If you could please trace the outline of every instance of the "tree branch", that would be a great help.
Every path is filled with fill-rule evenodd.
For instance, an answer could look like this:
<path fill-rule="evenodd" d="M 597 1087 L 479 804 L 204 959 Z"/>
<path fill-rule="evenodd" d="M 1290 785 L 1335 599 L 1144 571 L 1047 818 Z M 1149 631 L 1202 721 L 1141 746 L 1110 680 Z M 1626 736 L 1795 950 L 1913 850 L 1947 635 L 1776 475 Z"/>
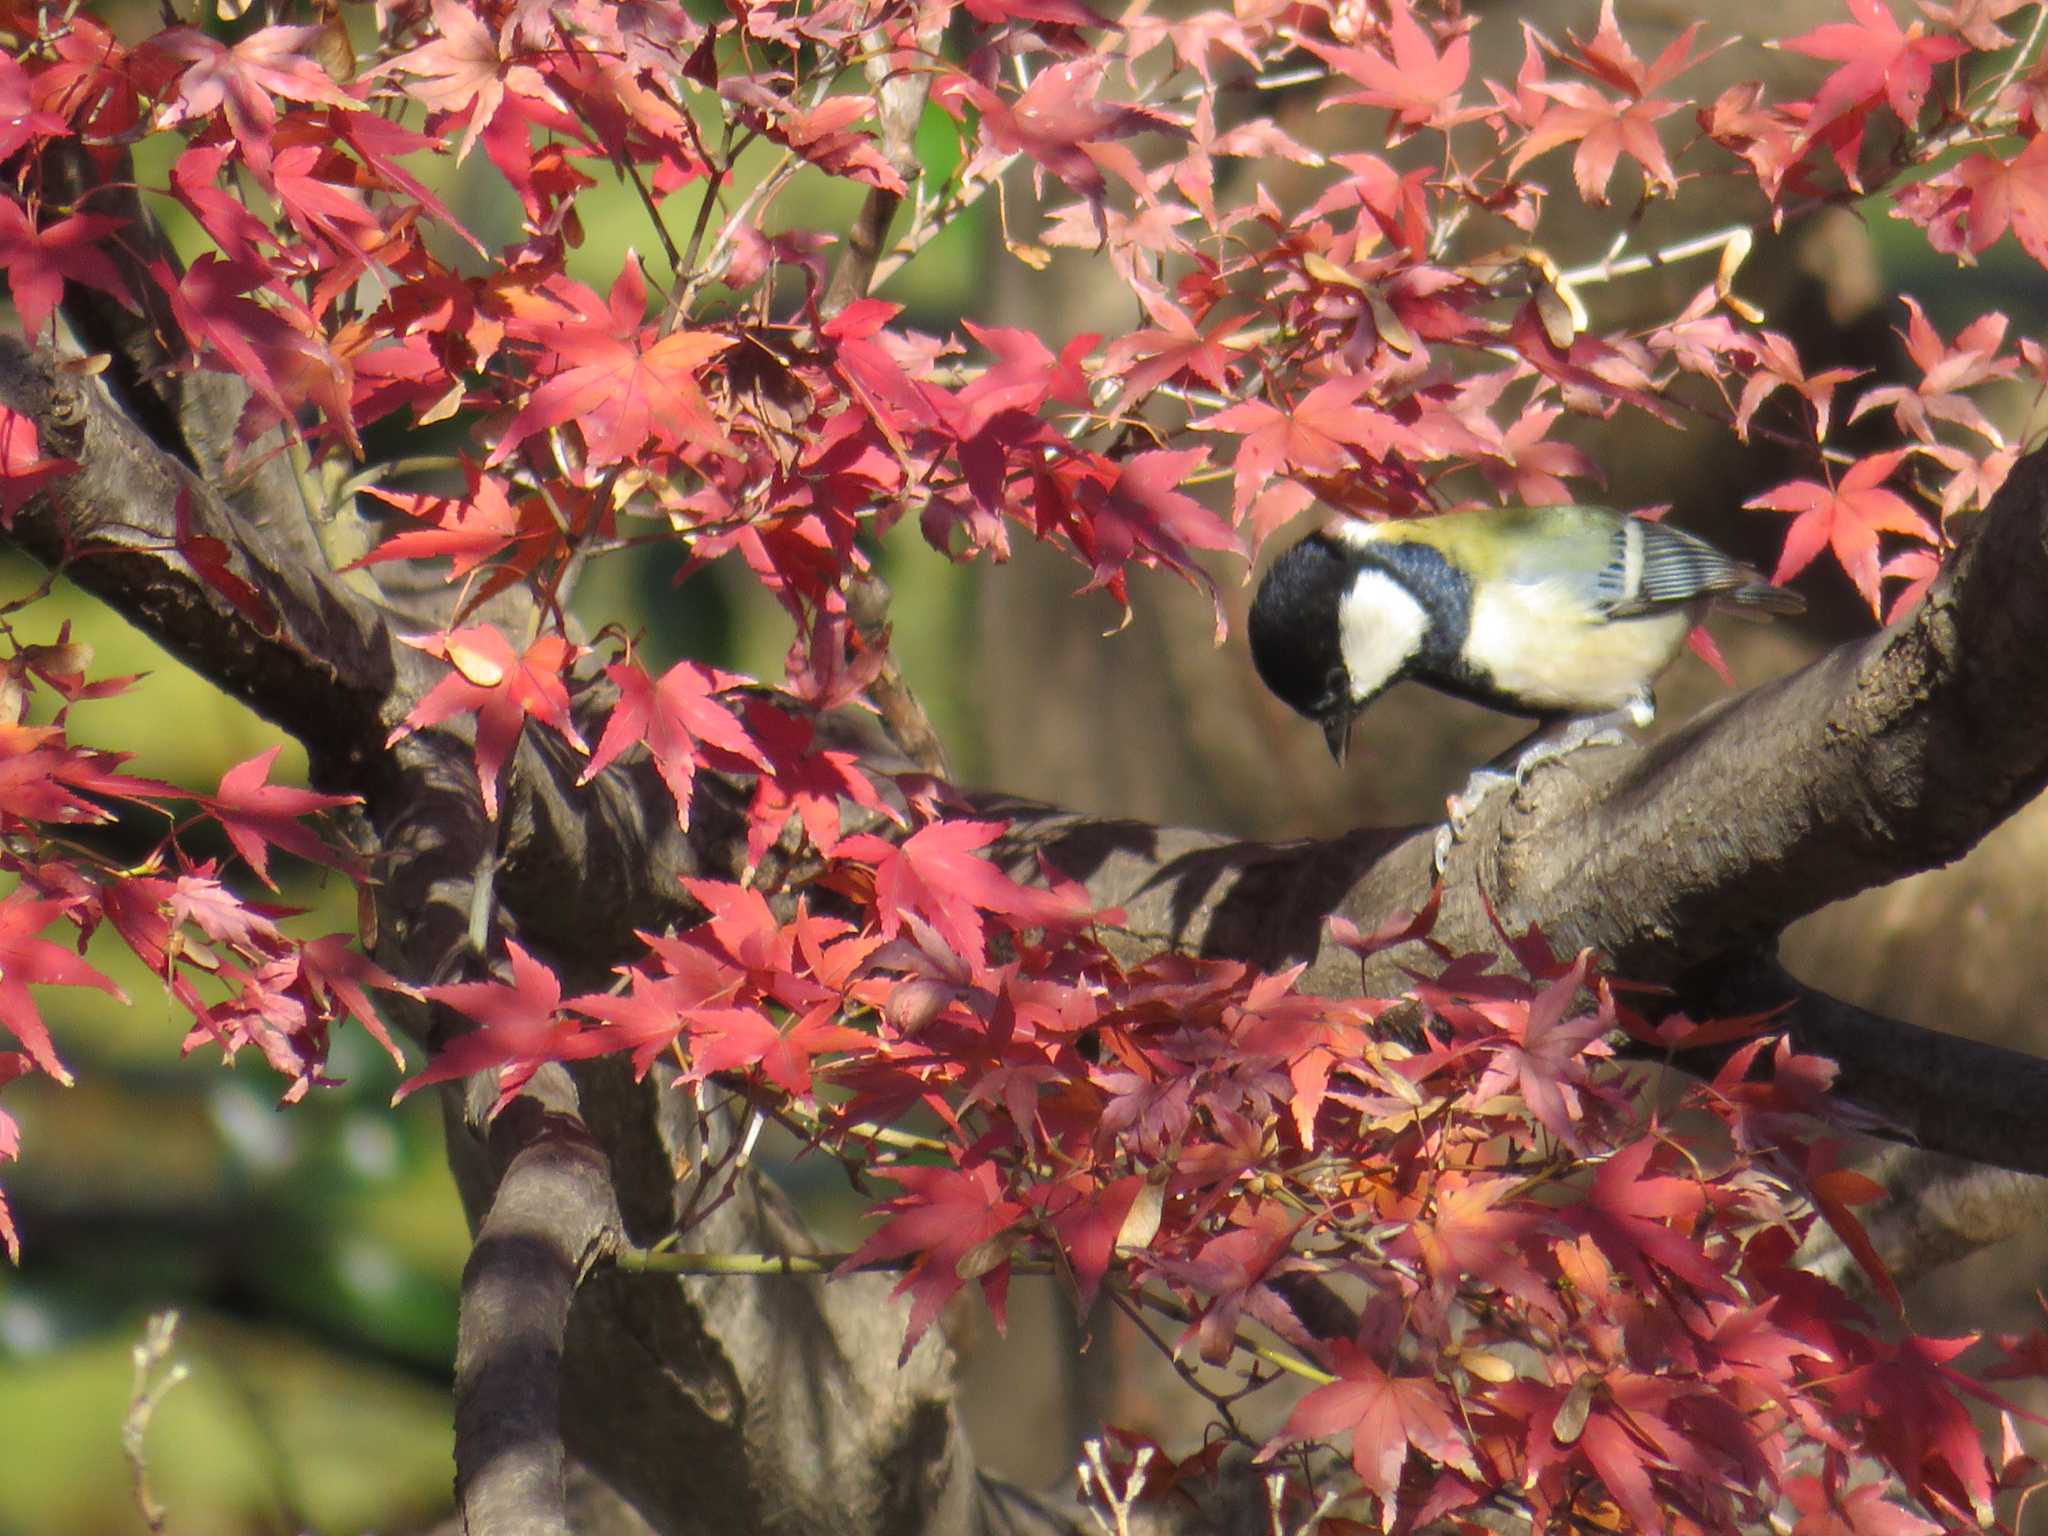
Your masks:
<path fill-rule="evenodd" d="M 2048 1101 L 2048 1060 L 1889 1018 L 1800 985 L 1768 957 L 1723 957 L 1701 967 L 1678 986 L 1678 1002 L 1696 1018 L 1731 1017 L 1782 1009 L 1769 1026 L 1787 1030 L 1797 1050 L 1832 1058 L 1840 1068 L 1834 1092 L 1881 1117 L 1896 1138 L 1973 1162 L 2028 1174 L 2048 1175 L 2048 1145 L 2039 1134 L 2041 1106 Z M 1684 1053 L 1676 1062 L 1688 1070 L 1711 1072 L 1727 1059 L 1732 1047 Z"/>
<path fill-rule="evenodd" d="M 473 1536 L 568 1536 L 561 1415 L 561 1368 L 572 1298 L 595 1262 L 618 1247 L 622 1228 L 605 1158 L 576 1115 L 566 1073 L 552 1067 L 492 1125 L 491 1146 L 503 1170 L 462 1277 L 460 1322 L 455 1369 L 456 1488 L 466 1530 Z"/>

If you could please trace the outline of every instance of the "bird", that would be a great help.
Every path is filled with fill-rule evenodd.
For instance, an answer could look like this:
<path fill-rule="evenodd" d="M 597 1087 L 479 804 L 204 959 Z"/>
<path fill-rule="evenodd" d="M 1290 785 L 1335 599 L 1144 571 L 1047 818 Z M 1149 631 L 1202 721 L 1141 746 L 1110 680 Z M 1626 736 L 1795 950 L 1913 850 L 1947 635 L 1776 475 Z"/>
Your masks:
<path fill-rule="evenodd" d="M 1621 742 L 1620 719 L 1644 727 L 1655 717 L 1653 683 L 1678 655 L 1693 627 L 1713 608 L 1758 617 L 1801 613 L 1804 600 L 1693 533 L 1593 505 L 1479 508 L 1375 522 L 1340 514 L 1285 551 L 1264 575 L 1249 613 L 1248 639 L 1255 670 L 1270 692 L 1321 727 L 1332 758 L 1342 765 L 1359 715 L 1385 690 L 1404 679 L 1539 722 L 1536 731 L 1480 771 L 1450 804 L 1454 834 L 1480 798 L 1506 778 L 1520 786 L 1533 768 L 1588 745 Z"/>

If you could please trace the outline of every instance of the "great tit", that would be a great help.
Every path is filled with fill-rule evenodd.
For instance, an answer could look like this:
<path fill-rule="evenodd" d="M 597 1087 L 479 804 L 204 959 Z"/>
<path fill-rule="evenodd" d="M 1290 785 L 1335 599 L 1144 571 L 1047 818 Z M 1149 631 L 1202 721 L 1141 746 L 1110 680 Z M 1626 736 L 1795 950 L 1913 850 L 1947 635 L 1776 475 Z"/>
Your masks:
<path fill-rule="evenodd" d="M 1512 752 L 1518 781 L 1536 761 L 1597 740 L 1620 739 L 1604 716 L 1622 710 L 1640 727 L 1654 716 L 1653 684 L 1709 609 L 1722 606 L 1760 616 L 1802 612 L 1804 601 L 1703 540 L 1676 528 L 1592 506 L 1551 506 L 1478 510 L 1376 522 L 1340 516 L 1283 553 L 1264 577 L 1251 608 L 1248 634 L 1255 669 L 1272 693 L 1321 726 L 1332 757 L 1343 762 L 1354 721 L 1379 694 L 1404 678 L 1544 724 Z"/>

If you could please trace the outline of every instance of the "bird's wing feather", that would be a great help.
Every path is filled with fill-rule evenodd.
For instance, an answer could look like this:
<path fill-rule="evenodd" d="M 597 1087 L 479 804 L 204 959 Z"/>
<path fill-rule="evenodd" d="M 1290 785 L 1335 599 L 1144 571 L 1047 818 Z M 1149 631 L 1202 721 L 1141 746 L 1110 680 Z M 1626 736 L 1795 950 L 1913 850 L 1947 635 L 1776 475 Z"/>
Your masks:
<path fill-rule="evenodd" d="M 1598 579 L 1602 605 L 1609 619 L 1641 616 L 1667 606 L 1721 595 L 1744 601 L 1750 588 L 1771 591 L 1758 571 L 1685 531 L 1662 523 L 1628 517 L 1615 527 L 1611 559 Z"/>

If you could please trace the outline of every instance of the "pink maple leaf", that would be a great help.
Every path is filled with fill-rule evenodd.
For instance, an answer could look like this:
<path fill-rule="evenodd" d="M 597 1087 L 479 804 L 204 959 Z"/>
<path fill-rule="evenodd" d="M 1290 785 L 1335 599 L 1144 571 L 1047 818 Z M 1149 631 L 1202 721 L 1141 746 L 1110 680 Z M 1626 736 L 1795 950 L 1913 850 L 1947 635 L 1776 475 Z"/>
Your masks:
<path fill-rule="evenodd" d="M 475 1022 L 476 1027 L 449 1040 L 423 1071 L 402 1083 L 392 1096 L 395 1103 L 422 1087 L 496 1069 L 499 1092 L 490 1112 L 495 1115 L 514 1099 L 540 1066 L 548 1062 L 583 1059 L 601 1052 L 604 1042 L 561 1013 L 561 984 L 552 970 L 509 939 L 506 946 L 512 978 L 510 984 L 493 980 L 448 984 L 424 989 L 427 999 L 460 1012 Z"/>
<path fill-rule="evenodd" d="M 963 1169 L 940 1167 L 887 1167 L 874 1172 L 899 1184 L 905 1192 L 882 1206 L 890 1218 L 839 1267 L 841 1275 L 878 1260 L 916 1255 L 915 1264 L 895 1288 L 895 1294 L 911 1293 L 912 1304 L 900 1359 L 905 1359 L 946 1302 L 967 1279 L 979 1277 L 1000 1324 L 1008 1257 L 995 1251 L 993 1243 L 1027 1211 L 1021 1202 L 1004 1197 L 995 1166 L 984 1161 Z"/>
<path fill-rule="evenodd" d="M 706 747 L 718 749 L 771 772 L 773 766 L 739 720 L 715 695 L 746 685 L 748 679 L 694 662 L 682 660 L 655 681 L 636 663 L 627 660 L 607 667 L 607 675 L 620 691 L 597 748 L 577 782 L 586 784 L 632 745 L 644 744 L 675 801 L 679 825 L 687 831 L 694 773 Z"/>
<path fill-rule="evenodd" d="M 275 747 L 230 768 L 222 777 L 217 795 L 200 799 L 215 816 L 237 851 L 265 884 L 277 889 L 268 871 L 268 852 L 272 845 L 306 860 L 341 869 L 350 869 L 352 861 L 303 824 L 301 819 L 316 812 L 359 803 L 360 795 L 331 795 L 267 782 L 282 747 Z"/>
<path fill-rule="evenodd" d="M 495 466 L 531 434 L 574 421 L 593 465 L 616 463 L 637 455 L 649 444 L 736 454 L 696 378 L 706 363 L 734 344 L 735 337 L 680 329 L 646 343 L 643 338 L 644 285 L 635 256 L 629 250 L 605 311 L 590 310 L 546 328 L 545 342 L 552 359 L 561 365 L 539 384 L 500 435 L 486 463 Z"/>
<path fill-rule="evenodd" d="M 1386 1525 L 1394 1522 L 1394 1496 L 1411 1447 L 1439 1464 L 1478 1477 L 1481 1473 L 1444 1387 L 1424 1376 L 1390 1376 L 1361 1348 L 1341 1340 L 1333 1348 L 1339 1380 L 1312 1390 L 1295 1406 L 1281 1434 L 1280 1440 L 1327 1439 L 1342 1435 L 1350 1438 L 1352 1465 L 1366 1488 L 1387 1504 Z"/>
<path fill-rule="evenodd" d="M 1854 21 L 1826 24 L 1802 35 L 1772 45 L 1815 58 L 1840 62 L 1843 66 L 1828 77 L 1814 98 L 1807 128 L 1809 138 L 1840 117 L 1872 108 L 1882 98 L 1909 129 L 1915 125 L 1932 84 L 1933 68 L 1968 51 L 1960 38 L 1928 34 L 1918 19 L 1902 30 L 1885 0 L 1846 0 Z"/>
<path fill-rule="evenodd" d="M 506 638 L 494 627 L 476 626 L 428 636 L 400 637 L 405 643 L 448 662 L 452 669 L 408 714 L 387 738 L 386 746 L 463 713 L 476 712 L 476 762 L 486 814 L 494 821 L 498 813 L 497 781 L 529 715 L 552 728 L 580 752 L 589 753 L 569 714 L 568 697 L 562 674 L 582 650 L 557 634 L 543 634 L 523 653 L 515 654 Z"/>
<path fill-rule="evenodd" d="M 187 63 L 177 80 L 173 101 L 158 120 L 157 127 L 168 128 L 223 110 L 245 160 L 258 175 L 268 177 L 277 113 L 271 96 L 354 109 L 360 105 L 305 51 L 320 38 L 320 26 L 266 26 L 230 47 L 192 28 L 179 28 L 156 35 L 143 45 L 145 51 Z"/>
<path fill-rule="evenodd" d="M 1458 99 L 1470 67 L 1470 40 L 1464 35 L 1453 36 L 1440 51 L 1427 30 L 1418 22 L 1406 0 L 1395 0 L 1388 35 L 1391 54 L 1369 46 L 1346 47 L 1304 37 L 1304 45 L 1365 89 L 1331 97 L 1328 104 L 1358 104 L 1383 107 L 1394 113 L 1397 128 L 1444 126 L 1454 119 Z"/>
<path fill-rule="evenodd" d="M 122 227 L 121 220 L 97 214 L 78 214 L 40 228 L 33 225 L 20 203 L 0 199 L 0 269 L 4 269 L 24 331 L 32 338 L 43 329 L 61 298 L 65 280 L 81 282 L 111 295 L 132 309 L 136 303 L 118 270 L 99 244 Z"/>
<path fill-rule="evenodd" d="M 1882 484 L 1911 450 L 1899 449 L 1858 460 L 1833 486 L 1806 480 L 1786 482 L 1749 500 L 1746 507 L 1797 514 L 1788 532 L 1774 580 L 1780 585 L 1806 567 L 1823 548 L 1832 548 L 1841 566 L 1876 614 L 1880 611 L 1879 532 L 1907 533 L 1933 546 L 1939 537 L 1923 515 Z"/>
<path fill-rule="evenodd" d="M 1074 923 L 1088 917 L 1088 909 L 1067 896 L 1022 886 L 979 854 L 1008 830 L 1006 822 L 944 821 L 927 825 L 899 844 L 867 834 L 844 840 L 837 846 L 837 856 L 867 862 L 875 871 L 876 904 L 884 938 L 894 938 L 907 911 L 926 921 L 961 955 L 977 961 L 985 952 L 984 912 L 1004 919 L 1012 927 L 1024 929 Z"/>
<path fill-rule="evenodd" d="M 0 902 L 0 1024 L 4 1024 L 42 1072 L 69 1087 L 73 1079 L 56 1056 L 48 1030 L 29 991 L 28 984 L 94 987 L 127 1004 L 124 992 L 71 949 L 37 936 L 76 905 L 71 899 L 30 899 L 18 888 Z"/>

